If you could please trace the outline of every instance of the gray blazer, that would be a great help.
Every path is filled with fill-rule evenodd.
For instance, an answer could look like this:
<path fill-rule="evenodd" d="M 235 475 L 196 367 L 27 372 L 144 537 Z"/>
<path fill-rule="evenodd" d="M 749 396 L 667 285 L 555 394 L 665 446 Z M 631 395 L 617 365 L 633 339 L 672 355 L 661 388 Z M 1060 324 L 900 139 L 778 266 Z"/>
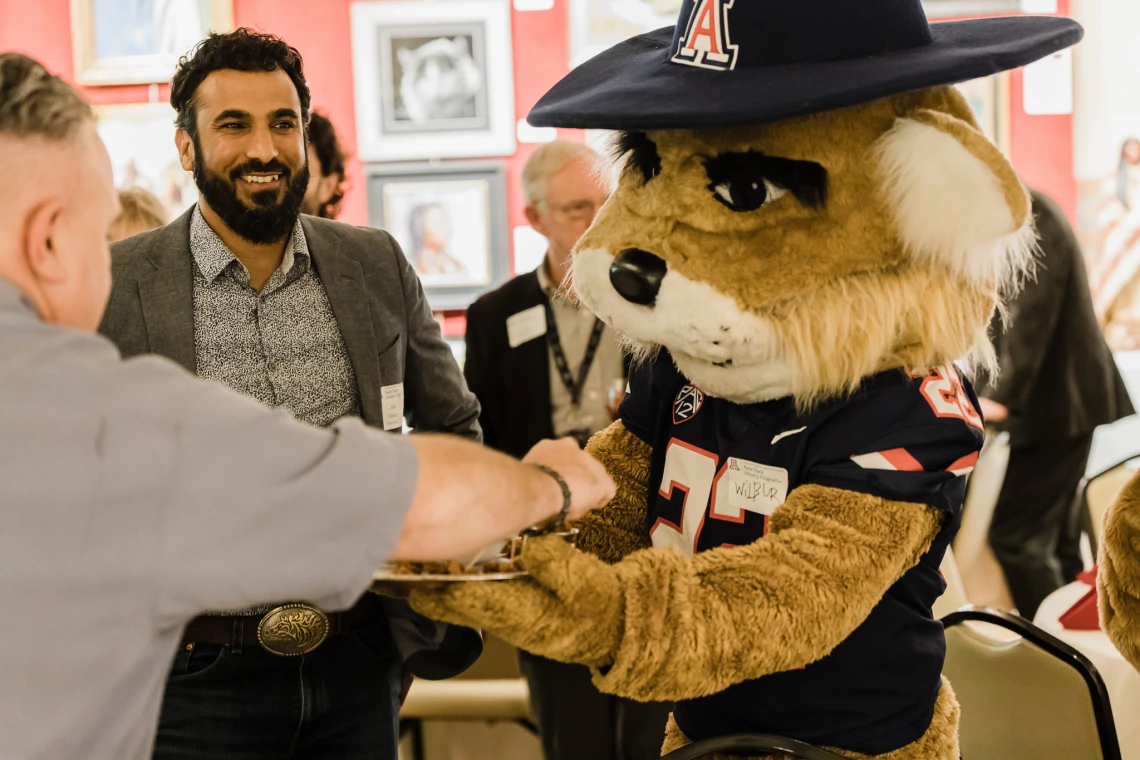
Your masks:
<path fill-rule="evenodd" d="M 309 216 L 300 217 L 314 267 L 326 291 L 356 377 L 364 422 L 382 428 L 381 386 L 404 383 L 406 419 L 414 430 L 447 432 L 481 443 L 480 406 L 468 388 L 427 302 L 420 281 L 389 233 Z M 131 237 L 112 245 L 113 290 L 99 331 L 117 344 L 124 358 L 148 352 L 168 357 L 196 374 L 193 303 L 193 260 L 188 243 L 192 209 L 167 226 Z M 424 677 L 445 677 L 466 668 L 479 654 L 482 642 L 470 629 L 447 629 L 415 614 L 403 602 L 384 600 L 397 643 L 413 671 Z"/>

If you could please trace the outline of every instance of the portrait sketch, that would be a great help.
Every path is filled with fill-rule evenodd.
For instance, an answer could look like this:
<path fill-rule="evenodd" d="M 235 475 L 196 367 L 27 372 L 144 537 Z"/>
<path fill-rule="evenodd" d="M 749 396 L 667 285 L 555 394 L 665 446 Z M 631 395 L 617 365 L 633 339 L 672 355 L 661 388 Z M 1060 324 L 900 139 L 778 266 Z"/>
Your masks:
<path fill-rule="evenodd" d="M 97 128 L 111 158 L 115 186 L 122 189 L 141 187 L 153 193 L 162 201 L 168 220 L 173 220 L 197 201 L 197 191 L 191 175 L 182 169 L 174 142 L 174 111 L 168 104 L 144 104 L 125 106 L 104 106 L 97 109 L 98 122 Z"/>
<path fill-rule="evenodd" d="M 384 102 L 384 131 L 391 132 L 484 129 L 488 126 L 485 39 L 483 23 L 449 26 L 380 28 L 381 96 Z"/>

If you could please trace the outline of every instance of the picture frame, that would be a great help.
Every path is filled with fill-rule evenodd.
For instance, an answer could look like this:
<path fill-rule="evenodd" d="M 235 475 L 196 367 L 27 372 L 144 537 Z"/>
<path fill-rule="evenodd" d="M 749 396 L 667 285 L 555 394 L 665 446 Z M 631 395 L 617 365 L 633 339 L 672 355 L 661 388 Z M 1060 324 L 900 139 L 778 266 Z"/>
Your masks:
<path fill-rule="evenodd" d="M 1007 71 L 987 77 L 968 81 L 956 85 L 969 104 L 984 135 L 1004 153 L 1008 156 L 1010 144 L 1010 79 Z"/>
<path fill-rule="evenodd" d="M 228 31 L 234 28 L 233 0 L 71 0 L 70 8 L 75 79 L 81 85 L 112 85 L 169 82 L 180 57 L 186 54 L 210 31 Z"/>
<path fill-rule="evenodd" d="M 363 161 L 393 161 L 508 156 L 516 150 L 510 11 L 509 0 L 376 0 L 351 4 L 353 66 L 355 83 L 358 154 Z"/>
<path fill-rule="evenodd" d="M 169 223 L 197 201 L 197 189 L 191 174 L 182 169 L 175 143 L 174 109 L 167 103 L 96 106 L 97 128 L 111 158 L 115 187 L 121 189 L 141 187 L 154 193 L 163 204 Z"/>
<path fill-rule="evenodd" d="M 504 283 L 511 276 L 507 227 L 506 172 L 503 162 L 404 165 L 374 165 L 366 167 L 369 225 L 388 231 L 398 243 L 420 279 L 431 308 L 435 311 L 464 309 L 480 295 Z"/>
<path fill-rule="evenodd" d="M 662 27 L 675 25 L 684 0 L 569 0 L 568 5 L 570 40 L 570 66 L 574 67 L 606 49 L 633 36 L 655 30 Z"/>

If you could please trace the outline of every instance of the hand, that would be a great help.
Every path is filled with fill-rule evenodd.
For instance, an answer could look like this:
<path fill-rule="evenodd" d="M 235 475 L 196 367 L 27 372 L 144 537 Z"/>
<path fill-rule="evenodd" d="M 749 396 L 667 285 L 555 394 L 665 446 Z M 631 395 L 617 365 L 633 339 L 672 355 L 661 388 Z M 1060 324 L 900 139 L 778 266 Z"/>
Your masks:
<path fill-rule="evenodd" d="M 1001 422 L 1007 420 L 1009 416 L 1009 412 L 1007 407 L 997 402 L 987 398 L 980 397 L 979 402 L 982 414 L 987 423 L 994 422 Z"/>
<path fill-rule="evenodd" d="M 566 481 L 571 493 L 571 506 L 567 518 L 571 520 L 582 517 L 589 510 L 603 506 L 613 499 L 616 492 L 616 486 L 600 462 L 580 449 L 573 439 L 565 438 L 558 440 L 544 440 L 535 445 L 522 460 L 526 463 L 543 465 L 555 471 Z"/>
<path fill-rule="evenodd" d="M 608 665 L 612 662 L 623 629 L 624 595 L 618 569 L 576 549 L 560 537 L 549 536 L 528 541 L 520 562 L 532 577 L 509 582 L 448 584 L 436 589 L 414 591 L 408 600 L 414 610 L 431 618 L 491 632 L 514 646 L 556 660 L 594 666 Z"/>

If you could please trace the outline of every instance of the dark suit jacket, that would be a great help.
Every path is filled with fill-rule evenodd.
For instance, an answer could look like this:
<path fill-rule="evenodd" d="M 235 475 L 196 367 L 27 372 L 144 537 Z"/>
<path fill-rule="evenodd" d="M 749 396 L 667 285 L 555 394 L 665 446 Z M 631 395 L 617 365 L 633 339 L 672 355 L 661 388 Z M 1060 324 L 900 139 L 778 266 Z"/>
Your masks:
<path fill-rule="evenodd" d="M 479 403 L 466 387 L 450 349 L 443 340 L 417 277 L 389 233 L 309 216 L 300 217 L 314 267 L 321 280 L 338 323 L 356 378 L 364 422 L 382 428 L 381 386 L 404 382 L 405 412 L 409 425 L 419 431 L 442 431 L 480 441 Z M 115 243 L 112 247 L 113 287 L 100 331 L 117 344 L 124 358 L 143 353 L 161 354 L 196 372 L 193 309 L 193 260 L 188 243 L 192 209 L 171 224 Z M 415 616 L 410 620 L 430 638 L 438 636 L 429 620 Z M 403 608 L 385 602 L 393 616 L 406 620 Z M 461 636 L 468 651 L 474 645 L 468 631 Z M 467 660 L 470 650 L 458 659 Z"/>
<path fill-rule="evenodd" d="M 1009 429 L 1013 445 L 1080 437 L 1091 434 L 1094 428 L 1134 413 L 1134 409 L 1118 369 L 1095 318 L 1083 255 L 1074 233 L 1059 206 L 1046 195 L 1033 190 L 1033 207 L 1041 251 L 1035 279 L 1028 281 L 1019 295 L 1009 304 L 1009 329 L 1005 331 L 997 318 L 991 328 L 1001 375 L 979 393 L 1009 407 L 1010 421 L 1001 427 Z"/>
<path fill-rule="evenodd" d="M 481 407 L 480 421 L 486 445 L 520 458 L 539 440 L 553 437 L 548 348 L 545 339 L 537 338 L 513 348 L 509 344 L 506 323 L 507 318 L 526 309 L 541 305 L 546 299 L 534 271 L 516 277 L 497 289 L 482 296 L 469 307 L 467 314 L 465 376 L 469 387 L 479 400 Z"/>

